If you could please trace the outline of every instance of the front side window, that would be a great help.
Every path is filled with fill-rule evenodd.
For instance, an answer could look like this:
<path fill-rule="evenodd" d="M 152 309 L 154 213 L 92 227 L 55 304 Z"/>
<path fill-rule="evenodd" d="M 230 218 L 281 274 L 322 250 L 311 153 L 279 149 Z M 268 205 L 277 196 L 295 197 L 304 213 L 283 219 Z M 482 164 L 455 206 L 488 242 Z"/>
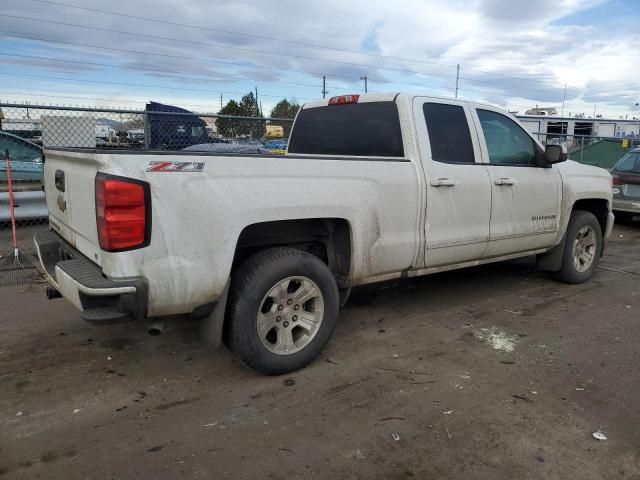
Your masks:
<path fill-rule="evenodd" d="M 424 103 L 423 110 L 427 127 L 432 158 L 435 161 L 449 163 L 475 163 L 474 152 L 468 124 L 464 110 L 461 106 L 436 103 Z"/>
<path fill-rule="evenodd" d="M 499 113 L 487 110 L 479 109 L 477 111 L 488 150 L 490 164 L 536 166 L 536 154 L 533 140 L 519 125 L 509 118 Z"/>
<path fill-rule="evenodd" d="M 192 132 L 191 133 L 192 137 L 200 137 L 205 135 L 205 128 L 202 126 L 192 126 L 191 128 Z"/>

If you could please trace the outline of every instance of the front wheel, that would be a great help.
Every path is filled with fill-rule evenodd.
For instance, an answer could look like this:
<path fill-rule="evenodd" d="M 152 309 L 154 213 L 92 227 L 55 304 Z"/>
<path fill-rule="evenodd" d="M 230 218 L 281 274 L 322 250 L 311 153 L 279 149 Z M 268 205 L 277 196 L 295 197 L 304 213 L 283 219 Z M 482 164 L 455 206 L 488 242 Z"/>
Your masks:
<path fill-rule="evenodd" d="M 226 335 L 229 346 L 243 362 L 256 371 L 270 375 L 282 374 L 302 368 L 315 359 L 331 336 L 338 316 L 339 298 L 336 282 L 329 268 L 318 258 L 306 252 L 290 248 L 272 248 L 258 253 L 248 259 L 232 277 L 230 307 Z"/>
<path fill-rule="evenodd" d="M 558 274 L 559 279 L 568 283 L 582 283 L 590 279 L 598 263 L 602 250 L 602 231 L 599 223 L 596 218 L 591 212 L 577 210 L 572 213 L 567 229 L 565 245 L 563 254 L 562 267 Z"/>

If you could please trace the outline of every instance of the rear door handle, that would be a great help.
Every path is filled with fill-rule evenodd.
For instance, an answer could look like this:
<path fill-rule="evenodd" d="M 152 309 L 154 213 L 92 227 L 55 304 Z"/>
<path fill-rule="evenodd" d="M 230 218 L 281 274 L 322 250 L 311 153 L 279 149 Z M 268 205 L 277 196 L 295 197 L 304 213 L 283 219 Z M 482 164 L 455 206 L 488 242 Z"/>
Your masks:
<path fill-rule="evenodd" d="M 447 178 L 439 178 L 437 179 L 433 179 L 430 181 L 430 185 L 434 187 L 451 187 L 455 186 L 456 182 Z"/>
<path fill-rule="evenodd" d="M 494 183 L 495 185 L 504 186 L 510 186 L 515 184 L 514 180 L 509 178 L 503 177 L 495 180 Z"/>

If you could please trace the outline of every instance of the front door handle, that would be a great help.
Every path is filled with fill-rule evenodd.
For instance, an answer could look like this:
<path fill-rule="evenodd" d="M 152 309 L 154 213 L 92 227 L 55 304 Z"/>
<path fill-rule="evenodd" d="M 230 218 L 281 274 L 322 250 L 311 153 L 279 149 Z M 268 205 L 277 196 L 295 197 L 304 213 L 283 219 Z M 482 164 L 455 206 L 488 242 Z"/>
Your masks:
<path fill-rule="evenodd" d="M 496 179 L 494 182 L 495 185 L 504 186 L 510 186 L 515 184 L 514 180 L 509 178 L 503 177 Z"/>
<path fill-rule="evenodd" d="M 451 187 L 455 186 L 456 182 L 447 178 L 439 178 L 437 179 L 433 179 L 430 181 L 430 185 L 434 187 Z"/>

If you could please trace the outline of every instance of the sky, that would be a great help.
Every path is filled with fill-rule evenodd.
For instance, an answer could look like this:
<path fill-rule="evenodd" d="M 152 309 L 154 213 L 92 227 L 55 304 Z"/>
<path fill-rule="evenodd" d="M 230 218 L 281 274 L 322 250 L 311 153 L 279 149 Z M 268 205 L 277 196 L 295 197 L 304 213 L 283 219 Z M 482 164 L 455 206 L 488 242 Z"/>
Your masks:
<path fill-rule="evenodd" d="M 301 103 L 322 97 L 322 79 L 325 75 L 327 96 L 363 92 L 365 76 L 369 91 L 401 91 L 453 98 L 459 64 L 459 98 L 490 103 L 520 113 L 535 106 L 553 106 L 567 114 L 600 114 L 612 118 L 640 116 L 640 32 L 640 3 L 617 0 L 395 0 L 308 1 L 278 0 L 110 0 L 0 0 L 0 101 L 143 109 L 148 100 L 170 103 L 201 112 L 217 112 L 223 103 L 256 89 L 266 115 L 282 97 Z"/>

